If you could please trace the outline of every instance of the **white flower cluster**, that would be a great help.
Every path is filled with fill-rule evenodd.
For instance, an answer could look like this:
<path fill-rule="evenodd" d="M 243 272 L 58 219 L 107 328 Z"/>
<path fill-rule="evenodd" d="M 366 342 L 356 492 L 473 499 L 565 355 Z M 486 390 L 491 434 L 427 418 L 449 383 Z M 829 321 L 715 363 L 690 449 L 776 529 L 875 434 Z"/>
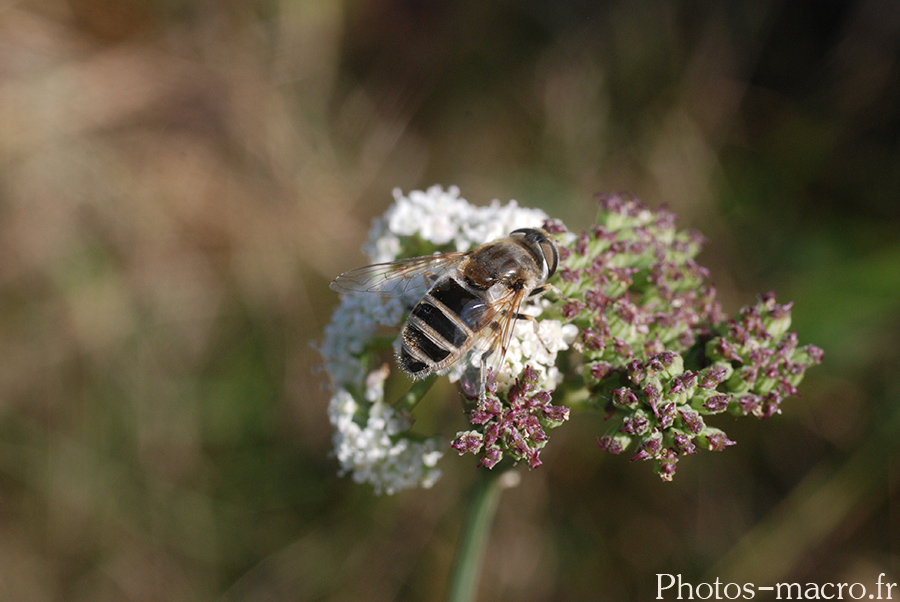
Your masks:
<path fill-rule="evenodd" d="M 514 383 L 514 376 L 519 375 L 527 364 L 538 371 L 540 379 L 539 388 L 545 390 L 554 390 L 558 384 L 559 372 L 556 363 L 557 352 L 567 349 L 577 336 L 578 330 L 574 324 L 564 324 L 558 320 L 545 319 L 537 322 L 522 320 L 517 322 L 506 356 L 504 370 L 497 376 L 498 386 L 507 388 Z"/>
<path fill-rule="evenodd" d="M 386 366 L 371 373 L 367 379 L 365 395 L 366 409 L 346 389 L 338 389 L 329 404 L 329 417 L 336 430 L 333 437 L 336 455 L 344 472 L 352 472 L 353 479 L 359 483 L 370 483 L 378 494 L 384 493 L 391 494 L 401 490 L 418 486 L 429 488 L 439 479 L 441 471 L 435 466 L 444 453 L 436 448 L 443 443 L 435 438 L 419 442 L 402 436 L 411 426 L 410 421 L 393 410 L 383 399 L 383 383 L 389 371 Z"/>
<path fill-rule="evenodd" d="M 358 293 L 344 295 L 325 331 L 319 350 L 335 391 L 329 406 L 329 417 L 335 429 L 334 446 L 343 471 L 352 473 L 355 481 L 371 483 L 378 492 L 390 493 L 419 485 L 427 488 L 436 481 L 440 472 L 435 466 L 443 452 L 437 450 L 444 444 L 441 438 L 418 440 L 408 435 L 409 420 L 395 412 L 383 399 L 383 381 L 387 374 L 386 368 L 369 373 L 365 353 L 381 327 L 399 327 L 407 310 L 421 297 L 423 289 L 412 287 L 398 297 L 383 297 L 374 294 Z M 434 186 L 425 191 L 414 191 L 405 196 L 398 190 L 394 191 L 395 202 L 373 225 L 364 250 L 374 264 L 396 260 L 402 251 L 401 238 L 414 236 L 438 246 L 450 245 L 463 252 L 520 228 L 539 226 L 547 217 L 543 211 L 519 207 L 514 200 L 503 206 L 497 201 L 486 207 L 473 206 L 459 196 L 459 188 Z M 523 320 L 517 326 L 506 357 L 512 375 L 517 375 L 526 363 L 538 370 L 546 380 L 545 390 L 554 388 L 558 373 L 554 365 L 557 352 L 566 348 L 575 335 L 559 322 L 550 320 L 535 322 Z M 541 309 L 537 304 L 523 310 L 538 315 Z M 501 384 L 507 387 L 513 377 L 500 377 Z M 364 391 L 364 399 L 354 398 L 352 391 Z M 451 377 L 459 377 L 462 368 L 456 368 Z"/>
<path fill-rule="evenodd" d="M 360 357 L 381 326 L 396 327 L 400 322 L 411 301 L 403 297 L 385 297 L 363 293 L 353 293 L 342 296 L 339 304 L 332 315 L 331 322 L 324 328 L 324 337 L 318 349 L 324 360 L 324 367 L 335 389 L 348 386 L 359 387 L 366 377 L 367 367 Z"/>
<path fill-rule="evenodd" d="M 485 207 L 474 206 L 459 196 L 460 190 L 453 185 L 445 191 L 439 186 L 433 186 L 424 191 L 412 191 L 405 197 L 398 188 L 393 191 L 395 202 L 382 217 L 375 220 L 369 234 L 369 240 L 363 250 L 376 262 L 385 262 L 395 260 L 400 250 L 400 237 L 417 235 L 421 238 L 436 245 L 453 245 L 457 251 L 466 251 L 486 242 L 500 238 L 519 228 L 540 226 L 547 216 L 542 210 L 520 208 L 514 199 L 502 206 L 497 199 Z"/>

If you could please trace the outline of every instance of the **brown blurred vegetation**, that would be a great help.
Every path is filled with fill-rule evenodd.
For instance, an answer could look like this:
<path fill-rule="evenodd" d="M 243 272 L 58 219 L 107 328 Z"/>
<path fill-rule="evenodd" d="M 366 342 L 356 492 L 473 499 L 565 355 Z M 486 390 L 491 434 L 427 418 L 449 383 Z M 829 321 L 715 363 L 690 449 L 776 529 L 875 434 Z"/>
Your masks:
<path fill-rule="evenodd" d="M 594 192 L 628 190 L 652 205 L 665 204 L 711 240 L 701 260 L 711 268 L 729 312 L 768 288 L 795 302 L 794 318 L 802 343 L 818 343 L 828 354 L 781 416 L 765 422 L 722 420 L 738 447 L 682 461 L 675 484 L 662 484 L 646 466 L 602 455 L 592 441 L 604 429 L 599 417 L 579 416 L 552 438 L 541 467 L 503 497 L 481 588 L 483 600 L 638 600 L 653 597 L 657 573 L 682 573 L 686 580 L 873 582 L 880 571 L 900 582 L 900 342 L 900 10 L 894 2 L 679 2 L 328 0 L 197 2 L 182 0 L 28 0 L 0 4 L 0 601 L 433 600 L 442 597 L 473 467 L 470 459 L 444 458 L 445 478 L 433 489 L 380 498 L 336 474 L 326 414 L 327 396 L 310 341 L 319 338 L 336 299 L 326 285 L 336 273 L 358 264 L 369 221 L 391 202 L 390 190 L 456 184 L 473 203 L 514 198 L 582 229 L 592 220 Z M 452 434 L 462 422 L 455 394 L 446 388 L 419 409 L 422 429 Z"/>

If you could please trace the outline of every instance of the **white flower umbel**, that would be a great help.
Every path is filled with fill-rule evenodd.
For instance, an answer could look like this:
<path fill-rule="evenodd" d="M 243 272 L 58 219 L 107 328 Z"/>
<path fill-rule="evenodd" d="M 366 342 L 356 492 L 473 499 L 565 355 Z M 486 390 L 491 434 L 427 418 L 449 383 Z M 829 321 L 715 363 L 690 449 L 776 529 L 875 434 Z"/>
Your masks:
<path fill-rule="evenodd" d="M 567 349 L 579 333 L 574 325 L 563 323 L 557 320 L 546 319 L 538 321 L 521 320 L 517 322 L 507 353 L 504 367 L 497 376 L 498 387 L 504 390 L 514 383 L 516 375 L 520 374 L 527 364 L 538 371 L 539 376 L 538 388 L 551 391 L 557 387 L 559 376 L 559 371 L 555 364 L 558 352 Z"/>
<path fill-rule="evenodd" d="M 329 408 L 330 419 L 335 429 L 334 439 L 335 451 L 343 472 L 352 473 L 354 481 L 371 483 L 377 492 L 391 493 L 415 486 L 429 487 L 439 478 L 440 472 L 435 466 L 443 454 L 444 440 L 440 438 L 423 439 L 408 433 L 412 423 L 383 400 L 383 380 L 388 375 L 385 368 L 371 372 L 369 357 L 375 337 L 383 327 L 399 328 L 409 310 L 425 291 L 422 286 L 409 288 L 401 297 L 382 297 L 373 294 L 357 293 L 344 295 L 327 326 L 319 348 L 334 391 Z M 381 217 L 375 220 L 364 248 L 372 263 L 389 262 L 409 254 L 408 244 L 413 241 L 451 250 L 466 251 L 484 243 L 500 238 L 519 228 L 538 227 L 548 218 L 543 211 L 519 207 L 515 200 L 503 205 L 496 201 L 485 207 L 474 206 L 459 196 L 459 188 L 434 186 L 425 191 L 413 191 L 406 195 L 394 190 L 395 201 Z M 502 374 L 517 374 L 526 363 L 538 370 L 549 390 L 559 377 L 554 364 L 557 352 L 566 348 L 573 338 L 560 322 L 548 320 L 537 322 L 522 320 L 516 327 Z M 540 307 L 535 304 L 532 313 L 540 314 Z"/>
<path fill-rule="evenodd" d="M 369 374 L 363 402 L 358 402 L 346 389 L 338 389 L 332 398 L 329 407 L 329 418 L 335 429 L 333 440 L 336 455 L 344 472 L 351 472 L 354 480 L 360 483 L 370 483 L 378 494 L 383 493 L 392 494 L 398 491 L 417 486 L 430 487 L 440 478 L 440 470 L 435 466 L 444 453 L 437 450 L 440 439 L 427 439 L 423 441 L 415 441 L 404 435 L 411 426 L 411 421 L 394 411 L 383 399 L 383 384 L 388 372 L 386 366 Z"/>
<path fill-rule="evenodd" d="M 338 306 L 332 315 L 330 323 L 325 327 L 323 341 L 317 347 L 324 360 L 324 366 L 334 388 L 349 387 L 359 387 L 366 377 L 368 367 L 361 357 L 381 326 L 393 327 L 402 322 L 406 309 L 416 300 L 411 298 L 408 293 L 401 297 L 384 297 L 363 293 L 355 293 L 342 296 Z"/>
<path fill-rule="evenodd" d="M 393 191 L 395 202 L 382 216 L 374 221 L 364 250 L 374 262 L 385 262 L 395 260 L 401 250 L 401 237 L 417 236 L 423 240 L 439 246 L 450 245 L 457 251 L 466 251 L 486 242 L 500 238 L 519 228 L 538 227 L 548 217 L 543 211 L 519 207 L 514 199 L 504 206 L 497 200 L 484 207 L 474 206 L 459 196 L 459 188 L 452 186 L 446 190 L 438 186 L 433 186 L 424 191 L 413 191 L 404 196 L 398 188 Z"/>

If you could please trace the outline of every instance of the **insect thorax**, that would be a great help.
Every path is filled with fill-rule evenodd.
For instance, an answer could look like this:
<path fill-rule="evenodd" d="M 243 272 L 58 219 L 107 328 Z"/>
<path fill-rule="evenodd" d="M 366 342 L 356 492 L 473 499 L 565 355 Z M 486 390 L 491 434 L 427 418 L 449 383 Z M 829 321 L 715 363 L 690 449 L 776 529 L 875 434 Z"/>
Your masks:
<path fill-rule="evenodd" d="M 482 290 L 486 290 L 499 283 L 512 288 L 520 288 L 528 284 L 534 285 L 536 279 L 540 277 L 541 270 L 530 253 L 520 245 L 508 240 L 504 240 L 491 244 L 484 245 L 471 254 L 460 267 L 460 275 L 469 285 Z"/>

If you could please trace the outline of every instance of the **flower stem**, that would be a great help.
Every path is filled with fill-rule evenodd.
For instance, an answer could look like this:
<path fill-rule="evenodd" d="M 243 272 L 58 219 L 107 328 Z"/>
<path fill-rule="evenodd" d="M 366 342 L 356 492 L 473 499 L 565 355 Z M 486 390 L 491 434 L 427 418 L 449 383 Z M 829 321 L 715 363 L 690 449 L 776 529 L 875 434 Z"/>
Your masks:
<path fill-rule="evenodd" d="M 408 391 L 402 396 L 398 400 L 394 405 L 395 409 L 412 410 L 424 396 L 435 382 L 437 377 L 434 373 L 423 379 L 416 381 Z"/>
<path fill-rule="evenodd" d="M 469 506 L 451 574 L 447 602 L 471 602 L 474 598 L 477 588 L 491 527 L 503 487 L 503 475 L 506 471 L 499 468 L 495 470 L 481 469 L 479 473 L 471 494 Z"/>

